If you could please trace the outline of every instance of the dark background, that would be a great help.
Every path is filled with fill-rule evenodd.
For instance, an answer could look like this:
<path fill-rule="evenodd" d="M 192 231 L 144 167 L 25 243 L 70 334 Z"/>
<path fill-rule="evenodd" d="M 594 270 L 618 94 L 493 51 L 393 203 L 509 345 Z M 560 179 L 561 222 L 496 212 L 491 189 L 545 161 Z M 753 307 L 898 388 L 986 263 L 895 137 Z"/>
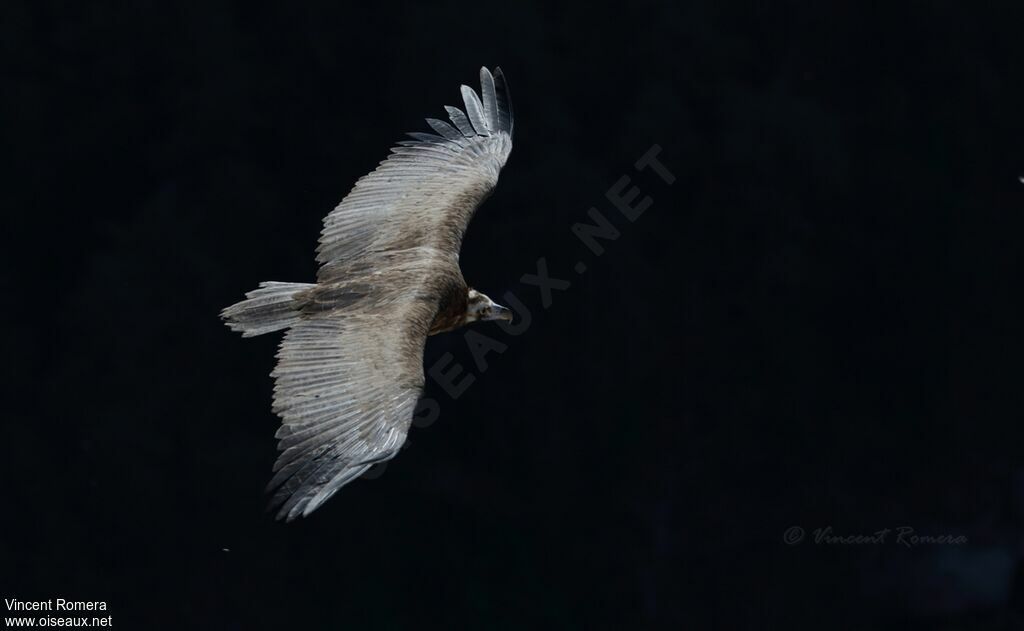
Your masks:
<path fill-rule="evenodd" d="M 1024 629 L 1024 431 L 1021 427 L 1019 280 L 1024 126 L 1020 3 L 972 9 L 952 2 L 856 4 L 574 3 L 304 5 L 248 3 L 8 3 L 0 10 L 2 203 L 9 261 L 0 272 L 5 308 L 4 500 L 0 581 L 2 597 L 105 599 L 119 628 L 469 628 L 580 627 Z M 490 324 L 476 329 L 509 346 L 480 374 L 459 332 L 430 340 L 426 362 L 450 350 L 477 381 L 456 401 L 428 382 L 443 411 L 377 479 L 355 481 L 308 519 L 284 526 L 261 512 L 275 450 L 270 377 L 277 336 L 242 341 L 219 322 L 217 312 L 263 280 L 311 281 L 320 220 L 405 131 L 422 130 L 484 65 L 501 65 L 509 77 L 517 117 L 516 145 L 499 187 L 471 225 L 461 260 L 469 283 L 494 296 L 512 289 L 533 311 L 529 331 L 513 339 Z M 965 536 L 962 545 L 815 544 L 813 530 L 828 527 L 841 536 L 910 526 L 919 534 Z M 595 258 L 569 232 L 594 205 L 623 233 Z M 604 193 L 624 174 L 655 203 L 632 225 L 610 206 Z M 543 310 L 538 291 L 519 280 L 540 258 L 573 285 Z M 677 179 L 672 186 L 631 166 L 654 143 Z M 808 533 L 797 546 L 782 541 L 791 525 Z"/>

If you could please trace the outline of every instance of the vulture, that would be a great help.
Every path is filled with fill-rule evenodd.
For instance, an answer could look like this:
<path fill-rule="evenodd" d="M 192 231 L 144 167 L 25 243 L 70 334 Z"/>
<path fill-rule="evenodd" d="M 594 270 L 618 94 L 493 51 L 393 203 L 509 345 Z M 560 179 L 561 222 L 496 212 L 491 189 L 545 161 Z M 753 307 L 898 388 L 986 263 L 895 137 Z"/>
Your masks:
<path fill-rule="evenodd" d="M 276 435 L 280 452 L 267 490 L 277 518 L 290 521 L 313 512 L 342 487 L 376 464 L 393 458 L 403 445 L 424 385 L 423 352 L 427 337 L 477 321 L 512 320 L 512 312 L 466 284 L 458 262 L 463 235 L 477 207 L 491 194 L 512 148 L 513 120 L 508 88 L 500 67 L 492 74 L 486 67 L 480 69 L 480 94 L 464 84 L 461 89 L 465 110 L 446 106 L 449 122 L 432 118 L 425 119 L 435 133 L 410 133 L 411 140 L 399 141 L 377 168 L 357 181 L 346 197 L 325 217 L 316 253 L 319 266 L 315 283 L 265 282 L 220 314 L 230 328 L 248 337 L 284 330 L 272 376 L 274 380 L 273 410 L 283 421 Z"/>

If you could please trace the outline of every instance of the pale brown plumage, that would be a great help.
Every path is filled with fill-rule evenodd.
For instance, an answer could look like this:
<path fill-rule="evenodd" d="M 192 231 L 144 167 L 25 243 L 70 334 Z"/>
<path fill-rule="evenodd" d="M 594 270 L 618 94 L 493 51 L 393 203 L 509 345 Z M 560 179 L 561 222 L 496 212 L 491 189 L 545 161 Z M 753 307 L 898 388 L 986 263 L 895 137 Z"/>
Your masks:
<path fill-rule="evenodd" d="M 481 96 L 462 85 L 466 112 L 447 107 L 452 123 L 426 119 L 437 135 L 414 133 L 412 141 L 401 142 L 378 168 L 358 181 L 342 202 L 325 219 L 316 258 L 321 265 L 316 284 L 265 283 L 222 313 L 229 326 L 249 337 L 287 328 L 275 367 L 274 410 L 284 421 L 278 433 L 280 453 L 269 488 L 277 517 L 289 520 L 312 512 L 344 485 L 374 464 L 392 458 L 403 444 L 424 382 L 422 358 L 426 337 L 480 319 L 507 319 L 509 312 L 466 286 L 458 262 L 462 238 L 474 211 L 492 191 L 512 146 L 512 114 L 502 70 L 480 69 Z"/>

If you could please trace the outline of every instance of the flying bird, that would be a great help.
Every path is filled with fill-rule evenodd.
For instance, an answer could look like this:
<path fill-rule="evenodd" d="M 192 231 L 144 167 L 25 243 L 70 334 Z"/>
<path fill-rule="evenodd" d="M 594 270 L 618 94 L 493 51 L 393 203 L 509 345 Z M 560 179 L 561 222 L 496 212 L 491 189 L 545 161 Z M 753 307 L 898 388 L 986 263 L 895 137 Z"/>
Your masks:
<path fill-rule="evenodd" d="M 435 133 L 410 133 L 412 140 L 400 141 L 374 171 L 359 179 L 341 203 L 325 217 L 316 257 L 320 265 L 315 283 L 265 282 L 221 314 L 229 327 L 247 337 L 285 330 L 277 355 L 273 408 L 283 421 L 276 435 L 280 452 L 268 490 L 277 519 L 291 520 L 312 513 L 342 487 L 374 465 L 395 457 L 405 440 L 424 382 L 422 361 L 426 337 L 477 321 L 512 320 L 512 312 L 466 284 L 458 262 L 463 235 L 477 207 L 491 194 L 512 148 L 513 117 L 504 73 L 480 68 L 481 94 L 466 85 L 460 87 L 466 111 L 447 105 L 449 120 L 425 119 Z"/>

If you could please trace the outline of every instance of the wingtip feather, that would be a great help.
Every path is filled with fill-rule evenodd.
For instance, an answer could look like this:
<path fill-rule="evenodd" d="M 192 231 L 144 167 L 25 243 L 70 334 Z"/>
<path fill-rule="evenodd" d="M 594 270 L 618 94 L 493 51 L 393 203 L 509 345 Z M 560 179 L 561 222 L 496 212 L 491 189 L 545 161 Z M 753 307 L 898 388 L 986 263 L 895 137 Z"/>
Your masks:
<path fill-rule="evenodd" d="M 473 89 L 466 85 L 462 85 L 460 89 L 466 109 L 466 114 L 470 121 L 477 135 L 486 136 L 490 134 L 489 126 L 484 114 L 483 106 L 478 95 Z"/>

